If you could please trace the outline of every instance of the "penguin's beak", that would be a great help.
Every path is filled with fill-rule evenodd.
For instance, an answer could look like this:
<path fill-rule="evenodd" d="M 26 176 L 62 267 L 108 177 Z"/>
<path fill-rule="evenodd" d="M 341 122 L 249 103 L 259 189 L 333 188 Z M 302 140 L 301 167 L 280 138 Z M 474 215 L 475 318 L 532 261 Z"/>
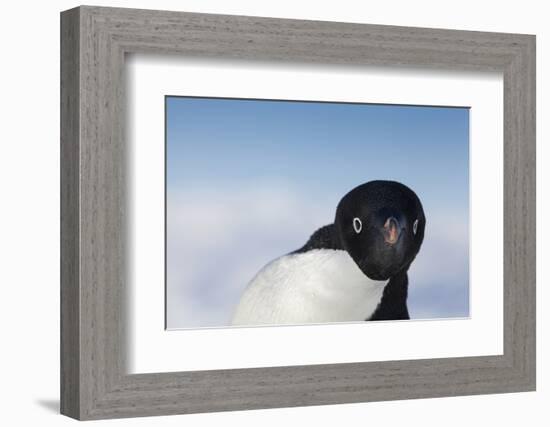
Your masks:
<path fill-rule="evenodd" d="M 385 242 L 390 245 L 394 245 L 399 239 L 402 229 L 402 228 L 398 220 L 395 217 L 391 216 L 386 219 L 383 228 L 383 233 Z"/>

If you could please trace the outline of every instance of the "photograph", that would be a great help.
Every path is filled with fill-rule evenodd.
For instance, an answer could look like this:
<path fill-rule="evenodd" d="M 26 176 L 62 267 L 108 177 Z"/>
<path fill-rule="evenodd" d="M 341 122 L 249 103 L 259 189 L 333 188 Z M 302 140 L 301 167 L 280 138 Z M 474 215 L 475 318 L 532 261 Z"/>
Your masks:
<path fill-rule="evenodd" d="M 319 324 L 355 322 L 470 318 L 470 228 L 469 107 L 463 106 L 399 105 L 333 101 L 226 98 L 165 95 L 165 328 L 175 329 Z"/>

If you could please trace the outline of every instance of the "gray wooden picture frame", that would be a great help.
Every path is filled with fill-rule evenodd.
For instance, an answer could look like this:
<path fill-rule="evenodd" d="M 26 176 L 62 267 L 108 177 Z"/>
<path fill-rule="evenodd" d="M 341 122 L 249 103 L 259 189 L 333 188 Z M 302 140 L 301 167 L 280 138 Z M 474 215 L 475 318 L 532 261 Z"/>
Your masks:
<path fill-rule="evenodd" d="M 531 35 L 478 32 L 310 21 L 82 6 L 61 13 L 61 413 L 81 420 L 265 408 L 526 391 L 535 390 L 535 37 Z M 195 57 L 236 58 L 331 64 L 408 66 L 455 70 L 490 70 L 504 73 L 504 318 L 503 355 L 414 360 L 144 374 L 126 374 L 125 290 L 126 282 L 126 193 L 124 107 L 125 98 L 124 71 L 125 53 L 182 54 Z"/>

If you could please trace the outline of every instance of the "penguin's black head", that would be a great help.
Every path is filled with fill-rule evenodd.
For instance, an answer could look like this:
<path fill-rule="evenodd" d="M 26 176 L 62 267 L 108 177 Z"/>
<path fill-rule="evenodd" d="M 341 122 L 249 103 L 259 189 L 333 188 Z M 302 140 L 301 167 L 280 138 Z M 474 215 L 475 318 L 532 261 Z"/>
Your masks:
<path fill-rule="evenodd" d="M 355 188 L 345 195 L 339 203 L 336 211 L 335 228 L 343 246 L 366 276 L 374 280 L 386 280 L 403 270 L 407 270 L 418 252 L 423 241 L 425 225 L 425 218 L 421 202 L 415 193 L 404 185 L 397 182 L 380 180 L 368 182 Z"/>

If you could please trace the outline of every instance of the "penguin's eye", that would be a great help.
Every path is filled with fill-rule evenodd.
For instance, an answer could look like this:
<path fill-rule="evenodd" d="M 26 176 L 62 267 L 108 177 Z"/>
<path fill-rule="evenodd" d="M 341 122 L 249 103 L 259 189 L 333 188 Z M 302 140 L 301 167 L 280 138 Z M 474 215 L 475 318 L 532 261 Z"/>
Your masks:
<path fill-rule="evenodd" d="M 356 217 L 353 220 L 353 227 L 356 233 L 358 234 L 361 232 L 362 228 L 362 223 L 360 219 Z"/>
<path fill-rule="evenodd" d="M 415 236 L 417 232 L 418 224 L 419 220 L 417 219 L 416 219 L 413 224 L 413 233 Z"/>

